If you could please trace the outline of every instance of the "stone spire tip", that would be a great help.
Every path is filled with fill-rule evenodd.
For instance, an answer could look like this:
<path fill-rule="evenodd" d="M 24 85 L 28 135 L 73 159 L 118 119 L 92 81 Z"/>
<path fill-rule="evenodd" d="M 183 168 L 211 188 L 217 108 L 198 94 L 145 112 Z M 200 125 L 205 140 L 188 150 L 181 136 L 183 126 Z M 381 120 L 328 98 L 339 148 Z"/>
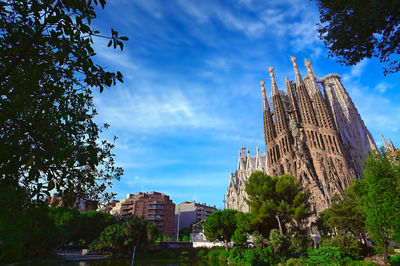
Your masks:
<path fill-rule="evenodd" d="M 274 73 L 274 69 L 273 67 L 269 67 L 268 70 L 270 73 L 271 81 L 272 85 L 272 89 L 271 94 L 272 96 L 278 93 L 278 89 L 276 83 Z"/>

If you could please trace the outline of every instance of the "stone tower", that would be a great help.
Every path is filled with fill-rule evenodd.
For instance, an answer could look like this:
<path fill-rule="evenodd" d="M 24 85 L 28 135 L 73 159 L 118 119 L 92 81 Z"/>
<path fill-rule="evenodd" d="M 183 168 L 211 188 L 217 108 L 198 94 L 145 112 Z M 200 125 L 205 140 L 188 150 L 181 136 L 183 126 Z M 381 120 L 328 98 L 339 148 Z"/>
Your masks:
<path fill-rule="evenodd" d="M 362 161 L 367 151 L 376 148 L 373 138 L 365 126 L 357 110 L 340 81 L 339 75 L 335 74 L 327 75 L 318 82 L 312 69 L 310 61 L 306 59 L 305 64 L 308 76 L 302 79 L 295 57 L 291 57 L 295 74 L 295 81 L 290 81 L 286 76 L 286 87 L 287 93 L 277 88 L 273 67 L 269 68 L 271 83 L 272 110 L 271 110 L 266 96 L 265 83 L 260 81 L 263 101 L 263 120 L 266 151 L 264 164 L 262 170 L 267 174 L 274 175 L 291 174 L 297 178 L 305 189 L 309 189 L 312 193 L 310 198 L 313 208 L 317 213 L 328 207 L 332 198 L 336 194 L 341 194 L 349 185 L 354 178 L 358 178 L 362 173 Z M 246 175 L 241 177 L 243 166 L 239 165 L 236 173 L 232 174 L 231 181 L 228 191 L 228 208 L 242 209 L 249 209 L 244 200 L 247 196 L 244 190 L 247 181 L 252 172 L 262 169 L 256 167 L 246 168 Z M 320 83 L 323 87 L 325 98 L 321 91 Z M 245 157 L 241 160 L 247 161 L 250 156 Z M 262 157 L 257 150 L 257 158 Z M 237 191 L 241 187 L 240 193 Z"/>

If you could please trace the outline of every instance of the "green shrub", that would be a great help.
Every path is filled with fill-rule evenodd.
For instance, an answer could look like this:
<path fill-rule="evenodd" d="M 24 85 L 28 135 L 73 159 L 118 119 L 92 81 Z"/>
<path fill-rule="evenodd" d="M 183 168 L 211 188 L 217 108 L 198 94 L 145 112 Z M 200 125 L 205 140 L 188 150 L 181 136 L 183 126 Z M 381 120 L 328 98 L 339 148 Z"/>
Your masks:
<path fill-rule="evenodd" d="M 325 247 L 336 247 L 340 250 L 347 256 L 351 257 L 353 259 L 358 260 L 362 251 L 361 243 L 352 236 L 348 234 L 344 234 L 342 233 L 337 236 L 330 238 L 321 240 L 320 242 L 320 246 Z"/>
<path fill-rule="evenodd" d="M 291 258 L 283 265 L 288 266 L 303 266 L 308 265 L 307 260 L 306 258 Z"/>
<path fill-rule="evenodd" d="M 228 251 L 227 253 L 223 247 L 217 247 L 219 248 L 214 248 L 210 251 L 208 252 L 207 256 L 209 260 L 213 261 L 217 261 L 224 262 L 227 260 L 228 256 Z"/>
<path fill-rule="evenodd" d="M 309 257 L 307 261 L 308 265 L 346 265 L 351 263 L 352 262 L 351 258 L 347 257 L 343 251 L 336 247 L 332 247 L 326 246 L 325 247 L 321 247 L 318 249 L 314 250 L 309 253 Z"/>
<path fill-rule="evenodd" d="M 393 265 L 400 266 L 400 253 L 398 254 L 394 257 L 391 257 L 390 260 L 389 259 L 391 265 Z"/>
<path fill-rule="evenodd" d="M 244 247 L 246 247 L 245 246 L 247 242 L 248 236 L 247 238 L 247 233 L 241 233 L 237 228 L 234 233 L 232 237 L 232 241 L 234 242 L 235 246 Z"/>
<path fill-rule="evenodd" d="M 290 238 L 290 248 L 293 252 L 298 253 L 306 253 L 312 250 L 314 242 L 313 241 L 308 235 L 296 235 Z"/>
<path fill-rule="evenodd" d="M 205 258 L 207 256 L 208 250 L 203 248 L 199 250 L 198 249 L 197 256 L 199 258 Z"/>
<path fill-rule="evenodd" d="M 272 229 L 270 233 L 269 241 L 268 246 L 271 247 L 276 257 L 280 257 L 282 261 L 285 261 L 287 257 L 288 257 L 290 253 L 290 248 L 289 250 L 290 245 L 290 241 L 288 237 L 284 235 L 281 235 L 277 229 Z"/>

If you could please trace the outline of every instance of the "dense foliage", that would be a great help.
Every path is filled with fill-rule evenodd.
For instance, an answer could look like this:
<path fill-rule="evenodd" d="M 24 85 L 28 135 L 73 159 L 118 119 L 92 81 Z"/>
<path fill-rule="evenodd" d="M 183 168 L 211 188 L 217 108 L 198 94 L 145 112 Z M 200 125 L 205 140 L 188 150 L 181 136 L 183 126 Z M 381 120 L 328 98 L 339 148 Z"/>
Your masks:
<path fill-rule="evenodd" d="M 386 152 L 383 150 L 371 152 L 365 162 L 364 178 L 356 181 L 353 185 L 359 205 L 361 206 L 365 216 L 365 227 L 369 234 L 372 240 L 382 246 L 385 263 L 388 262 L 387 248 L 390 241 L 400 242 L 400 159 L 400 155 L 390 152 Z"/>
<path fill-rule="evenodd" d="M 354 187 L 350 187 L 343 193 L 342 198 L 337 196 L 333 197 L 331 207 L 321 212 L 319 218 L 323 224 L 318 227 L 323 231 L 324 231 L 325 236 L 328 231 L 333 232 L 334 229 L 342 231 L 342 233 L 351 233 L 355 237 L 365 242 L 365 216 L 362 207 L 358 204 L 355 193 Z M 324 228 L 325 225 L 328 228 Z"/>
<path fill-rule="evenodd" d="M 224 210 L 219 210 L 212 212 L 210 216 L 206 218 L 203 227 L 206 238 L 210 241 L 220 240 L 225 242 L 226 252 L 229 249 L 228 242 L 230 242 L 232 237 L 234 234 L 237 227 L 237 215 L 236 217 L 237 211 L 230 209 L 226 209 Z"/>
<path fill-rule="evenodd" d="M 347 65 L 354 65 L 365 58 L 378 57 L 381 62 L 389 62 L 389 66 L 385 68 L 385 73 L 392 73 L 400 70 L 400 61 L 399 57 L 400 49 L 400 2 L 395 0 L 382 0 L 378 1 L 370 0 L 354 0 L 350 1 L 336 0 L 316 0 L 318 4 L 320 12 L 320 22 L 318 31 L 322 40 L 330 51 L 330 56 L 339 56 L 339 61 Z"/>
<path fill-rule="evenodd" d="M 99 1 L 29 0 L 23 1 L 3 0 L 0 3 L 0 137 L 0 185 L 9 184 L 23 187 L 30 198 L 43 199 L 50 195 L 50 191 L 56 190 L 60 194 L 68 195 L 69 200 L 73 202 L 76 197 L 96 199 L 101 196 L 109 198 L 109 194 L 105 192 L 106 187 L 112 186 L 112 179 L 119 179 L 123 169 L 114 166 L 114 158 L 111 152 L 114 144 L 99 139 L 100 128 L 93 121 L 96 111 L 93 104 L 92 87 L 102 88 L 115 84 L 117 80 L 122 82 L 121 72 L 113 73 L 94 63 L 92 58 L 95 54 L 93 47 L 93 37 L 109 38 L 115 49 L 118 44 L 122 48 L 127 37 L 118 37 L 118 33 L 112 29 L 111 37 L 104 37 L 91 27 L 91 21 L 96 18 L 95 7 Z M 106 0 L 99 0 L 103 8 Z"/>
<path fill-rule="evenodd" d="M 114 224 L 106 227 L 97 239 L 90 244 L 90 248 L 98 252 L 110 252 L 114 255 L 123 254 L 132 254 L 134 247 L 141 248 L 153 246 L 159 234 L 157 226 L 146 220 L 142 217 L 132 216 L 127 216 L 121 224 Z"/>
<path fill-rule="evenodd" d="M 7 190 L 2 186 L 0 192 L 0 203 L 9 200 L 8 203 L 10 208 L 0 209 L 0 262 L 13 262 L 29 258 L 40 258 L 48 256 L 56 248 L 61 248 L 65 244 L 71 241 L 76 245 L 82 244 L 87 247 L 92 238 L 97 238 L 107 225 L 115 223 L 114 217 L 106 213 L 95 212 L 80 213 L 77 209 L 61 208 L 50 208 L 43 206 L 32 205 L 30 201 L 26 199 L 25 191 L 22 189 L 17 190 L 12 186 Z M 89 218 L 90 224 L 87 223 Z"/>
<path fill-rule="evenodd" d="M 248 201 L 253 217 L 253 222 L 257 224 L 258 231 L 267 238 L 270 230 L 279 227 L 280 234 L 285 234 L 288 230 L 287 225 L 294 227 L 300 227 L 302 223 L 310 214 L 308 201 L 309 191 L 304 193 L 298 181 L 292 176 L 284 174 L 280 177 L 272 177 L 260 171 L 256 171 L 250 177 L 246 189 L 248 196 Z"/>

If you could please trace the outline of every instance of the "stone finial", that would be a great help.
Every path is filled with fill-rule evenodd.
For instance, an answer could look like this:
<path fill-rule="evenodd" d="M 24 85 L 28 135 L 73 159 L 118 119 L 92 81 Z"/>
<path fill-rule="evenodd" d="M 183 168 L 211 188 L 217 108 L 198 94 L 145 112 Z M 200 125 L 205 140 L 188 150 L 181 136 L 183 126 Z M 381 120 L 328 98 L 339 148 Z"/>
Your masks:
<path fill-rule="evenodd" d="M 312 69 L 310 60 L 306 59 L 305 60 L 305 65 L 307 69 L 308 75 L 311 78 L 315 79 L 314 74 Z"/>
<path fill-rule="evenodd" d="M 309 61 L 306 57 L 305 62 L 305 64 L 306 68 L 310 68 L 311 66 L 310 59 Z"/>
<path fill-rule="evenodd" d="M 268 70 L 270 73 L 271 80 L 274 84 L 275 80 L 274 73 L 274 68 L 273 67 L 269 67 Z"/>
<path fill-rule="evenodd" d="M 269 67 L 270 76 L 271 80 L 272 88 L 271 94 L 272 96 L 278 93 L 278 89 L 276 83 L 274 73 L 274 69 L 273 67 Z"/>
<path fill-rule="evenodd" d="M 256 147 L 256 150 L 258 154 L 259 152 L 259 147 Z"/>
<path fill-rule="evenodd" d="M 264 81 L 260 81 L 260 83 L 259 83 L 262 88 L 264 88 L 265 82 Z"/>
<path fill-rule="evenodd" d="M 290 58 L 292 59 L 290 59 L 295 66 L 296 63 L 296 59 L 298 58 L 294 57 L 291 56 Z"/>

